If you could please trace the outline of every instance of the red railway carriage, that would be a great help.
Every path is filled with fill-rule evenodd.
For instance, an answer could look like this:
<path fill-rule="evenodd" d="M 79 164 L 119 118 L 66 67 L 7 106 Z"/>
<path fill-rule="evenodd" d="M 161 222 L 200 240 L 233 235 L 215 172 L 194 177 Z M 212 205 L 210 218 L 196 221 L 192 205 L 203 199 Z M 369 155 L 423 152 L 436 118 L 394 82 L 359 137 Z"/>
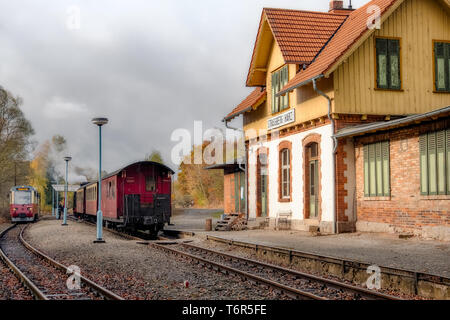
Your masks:
<path fill-rule="evenodd" d="M 13 187 L 10 191 L 10 214 L 12 222 L 32 222 L 38 219 L 40 210 L 39 206 L 39 202 L 40 196 L 36 189 L 30 186 L 19 186 Z"/>
<path fill-rule="evenodd" d="M 88 215 L 93 215 L 95 216 L 98 210 L 98 200 L 97 196 L 98 188 L 98 182 L 94 182 L 94 183 L 87 184 L 84 188 L 85 190 L 84 195 L 85 193 L 85 210 L 82 212 Z"/>
<path fill-rule="evenodd" d="M 74 207 L 74 214 L 77 216 L 79 216 L 84 213 L 86 203 L 85 190 L 85 189 L 82 184 L 81 188 L 76 191 L 74 199 L 75 204 Z"/>
<path fill-rule="evenodd" d="M 161 164 L 149 161 L 144 161 L 131 164 L 110 174 L 102 178 L 102 207 L 103 217 L 107 224 L 115 226 L 119 228 L 148 230 L 152 233 L 156 233 L 163 228 L 164 224 L 170 222 L 171 210 L 171 177 L 174 172 L 166 166 Z M 98 209 L 98 200 L 97 196 L 98 188 L 98 183 L 92 183 L 79 188 L 80 197 L 84 195 L 85 200 L 83 212 L 81 211 L 82 201 L 78 201 L 78 192 L 77 195 L 77 212 L 91 216 L 95 216 Z"/>

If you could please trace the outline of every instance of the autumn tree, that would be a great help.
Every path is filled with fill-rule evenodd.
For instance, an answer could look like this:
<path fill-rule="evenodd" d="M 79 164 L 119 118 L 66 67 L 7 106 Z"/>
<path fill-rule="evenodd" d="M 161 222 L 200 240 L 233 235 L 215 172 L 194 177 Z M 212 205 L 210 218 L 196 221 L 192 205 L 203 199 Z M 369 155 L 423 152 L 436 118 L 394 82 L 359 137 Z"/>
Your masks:
<path fill-rule="evenodd" d="M 195 164 L 193 160 L 195 152 L 201 152 L 201 155 L 211 142 L 206 141 L 200 146 L 194 146 L 190 154 L 185 157 L 184 161 L 180 164 L 179 169 L 178 178 L 175 184 L 175 196 L 177 205 L 182 206 L 193 200 L 195 206 L 200 207 L 218 207 L 223 205 L 223 172 L 220 170 L 204 170 L 208 165 L 203 162 L 200 164 Z"/>
<path fill-rule="evenodd" d="M 64 172 L 61 171 L 61 166 L 58 171 L 58 165 L 63 163 L 63 157 L 67 148 L 67 143 L 64 137 L 60 135 L 56 135 L 52 137 L 51 141 L 46 141 L 40 145 L 34 153 L 34 157 L 30 165 L 31 171 L 29 180 L 29 184 L 37 189 L 41 196 L 41 209 L 48 211 L 50 210 L 52 202 L 52 183 L 55 182 L 59 184 L 65 183 L 65 177 Z"/>
<path fill-rule="evenodd" d="M 29 172 L 28 167 L 28 157 L 31 147 L 30 139 L 34 132 L 30 122 L 25 117 L 20 107 L 22 104 L 22 99 L 14 95 L 0 86 L 0 200 L 0 213 L 6 214 L 8 206 L 8 199 L 6 196 L 10 188 L 17 184 L 25 184 L 27 181 L 27 176 Z"/>
<path fill-rule="evenodd" d="M 147 155 L 146 158 L 147 161 L 151 161 L 156 162 L 162 164 L 164 164 L 164 162 L 161 154 L 160 151 L 156 150 L 153 150 L 150 155 Z"/>

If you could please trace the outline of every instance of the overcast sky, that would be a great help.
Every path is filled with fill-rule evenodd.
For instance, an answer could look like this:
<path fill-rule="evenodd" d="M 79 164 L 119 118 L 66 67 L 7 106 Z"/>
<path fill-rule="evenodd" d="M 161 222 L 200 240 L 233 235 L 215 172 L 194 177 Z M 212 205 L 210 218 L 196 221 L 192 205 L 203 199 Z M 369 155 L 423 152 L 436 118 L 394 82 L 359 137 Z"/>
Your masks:
<path fill-rule="evenodd" d="M 194 120 L 202 120 L 205 128 L 217 126 L 222 127 L 221 119 L 237 105 L 252 89 L 244 87 L 261 13 L 263 7 L 285 8 L 327 11 L 329 0 L 121 0 L 70 1 L 62 0 L 0 0 L 0 85 L 25 99 L 23 109 L 36 131 L 35 140 L 41 143 L 58 133 L 66 137 L 74 165 L 97 168 L 97 129 L 89 121 L 94 116 L 107 116 L 111 121 L 104 129 L 104 167 L 109 172 L 133 161 L 140 160 L 153 149 L 160 150 L 170 167 L 177 168 L 170 161 L 170 152 L 175 143 L 170 141 L 171 132 L 178 128 L 193 129 Z M 80 9 L 80 28 L 76 30 L 76 22 L 68 19 L 73 16 L 72 5 Z M 360 7 L 367 0 L 353 0 L 354 7 Z"/>

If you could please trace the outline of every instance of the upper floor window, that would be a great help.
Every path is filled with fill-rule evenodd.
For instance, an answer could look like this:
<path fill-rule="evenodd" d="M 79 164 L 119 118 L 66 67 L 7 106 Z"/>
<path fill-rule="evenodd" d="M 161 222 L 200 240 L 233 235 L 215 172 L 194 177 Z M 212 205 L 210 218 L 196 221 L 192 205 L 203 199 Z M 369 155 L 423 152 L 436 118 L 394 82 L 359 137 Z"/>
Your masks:
<path fill-rule="evenodd" d="M 443 130 L 420 135 L 420 167 L 421 195 L 450 195 L 450 129 Z"/>
<path fill-rule="evenodd" d="M 289 79 L 288 72 L 288 67 L 287 65 L 272 73 L 272 84 L 271 88 L 272 102 L 272 113 L 276 113 L 288 108 L 289 106 L 288 93 L 283 96 L 276 97 L 276 94 L 280 92 L 283 87 L 287 84 Z"/>
<path fill-rule="evenodd" d="M 390 158 L 389 141 L 384 141 L 375 143 L 364 145 L 364 193 L 366 197 L 377 197 L 390 196 Z"/>
<path fill-rule="evenodd" d="M 434 60 L 435 72 L 434 70 L 435 76 L 435 90 L 439 92 L 450 92 L 450 42 L 434 42 Z"/>
<path fill-rule="evenodd" d="M 290 150 L 286 148 L 286 149 L 281 150 L 280 157 L 281 155 L 281 198 L 284 199 L 289 199 L 290 197 L 290 174 L 291 176 L 290 167 Z"/>
<path fill-rule="evenodd" d="M 400 39 L 394 39 L 376 38 L 376 59 L 377 81 L 377 89 L 384 89 L 401 90 L 400 62 Z"/>

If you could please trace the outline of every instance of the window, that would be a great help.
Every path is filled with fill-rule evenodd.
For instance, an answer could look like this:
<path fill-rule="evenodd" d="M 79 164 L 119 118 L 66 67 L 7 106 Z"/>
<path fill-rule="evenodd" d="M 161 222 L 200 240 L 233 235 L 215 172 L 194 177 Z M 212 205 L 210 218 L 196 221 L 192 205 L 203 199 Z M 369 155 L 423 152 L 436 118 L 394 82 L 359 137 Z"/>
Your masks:
<path fill-rule="evenodd" d="M 386 89 L 401 90 L 400 62 L 400 39 L 392 39 L 376 38 L 376 58 L 377 80 L 377 88 L 382 89 Z"/>
<path fill-rule="evenodd" d="M 389 154 L 390 150 L 388 141 L 384 141 L 366 145 L 364 147 L 364 192 L 366 197 L 375 197 L 390 196 L 390 161 Z"/>
<path fill-rule="evenodd" d="M 290 197 L 290 150 L 288 149 L 283 149 L 281 152 L 281 195 L 282 199 L 289 199 Z"/>
<path fill-rule="evenodd" d="M 280 92 L 283 87 L 287 84 L 289 79 L 288 72 L 288 66 L 285 66 L 278 70 L 272 73 L 272 86 L 271 90 L 272 98 L 272 113 L 276 113 L 288 108 L 289 106 L 288 93 L 283 96 L 276 97 L 276 94 Z"/>
<path fill-rule="evenodd" d="M 146 176 L 146 191 L 154 192 L 156 188 L 155 176 Z"/>
<path fill-rule="evenodd" d="M 446 43 L 442 42 L 434 42 L 434 60 L 435 72 L 434 70 L 435 76 L 435 90 L 438 92 L 450 92 L 450 42 Z"/>
<path fill-rule="evenodd" d="M 421 195 L 450 195 L 450 129 L 443 130 L 420 135 L 420 165 Z"/>

